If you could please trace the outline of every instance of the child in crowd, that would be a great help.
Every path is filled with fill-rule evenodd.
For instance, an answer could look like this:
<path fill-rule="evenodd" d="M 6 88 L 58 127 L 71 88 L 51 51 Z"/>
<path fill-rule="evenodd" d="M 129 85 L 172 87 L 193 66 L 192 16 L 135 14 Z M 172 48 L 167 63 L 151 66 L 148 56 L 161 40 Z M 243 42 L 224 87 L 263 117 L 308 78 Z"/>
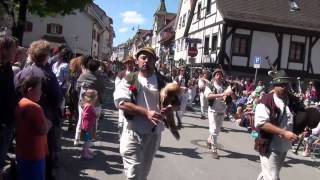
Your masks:
<path fill-rule="evenodd" d="M 41 80 L 37 77 L 27 77 L 24 81 L 21 88 L 23 97 L 18 104 L 16 110 L 15 114 L 16 118 L 16 148 L 17 164 L 18 180 L 45 180 L 45 158 L 48 153 L 47 134 L 49 130 L 52 125 L 50 121 L 45 118 L 44 112 L 40 105 L 36 103 L 40 100 L 40 98 L 42 93 L 41 88 Z"/>
<path fill-rule="evenodd" d="M 92 89 L 89 89 L 84 92 L 83 103 L 82 119 L 81 128 L 83 136 L 84 142 L 82 154 L 82 158 L 85 159 L 92 159 L 94 155 L 94 152 L 90 151 L 90 147 L 93 133 L 95 129 L 96 117 L 95 106 L 97 102 L 97 91 Z"/>

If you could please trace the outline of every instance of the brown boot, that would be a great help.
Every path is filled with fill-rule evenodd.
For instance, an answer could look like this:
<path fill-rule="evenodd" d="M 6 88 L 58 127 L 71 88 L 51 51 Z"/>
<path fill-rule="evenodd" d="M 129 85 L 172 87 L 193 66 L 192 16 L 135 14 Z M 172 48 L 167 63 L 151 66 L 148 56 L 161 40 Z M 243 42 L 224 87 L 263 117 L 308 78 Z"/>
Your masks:
<path fill-rule="evenodd" d="M 219 159 L 219 154 L 218 156 L 217 148 L 213 148 L 212 151 L 212 158 L 215 159 Z"/>

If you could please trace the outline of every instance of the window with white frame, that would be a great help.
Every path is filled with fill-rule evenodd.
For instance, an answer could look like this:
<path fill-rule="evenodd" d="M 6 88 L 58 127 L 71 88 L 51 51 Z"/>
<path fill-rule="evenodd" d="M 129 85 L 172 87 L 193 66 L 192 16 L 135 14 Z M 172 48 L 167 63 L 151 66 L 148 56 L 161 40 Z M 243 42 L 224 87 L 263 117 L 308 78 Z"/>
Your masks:
<path fill-rule="evenodd" d="M 206 12 L 206 16 L 207 15 L 211 13 L 211 0 L 207 0 Z"/>
<path fill-rule="evenodd" d="M 62 25 L 56 24 L 50 23 L 52 24 L 47 24 L 47 33 L 52 34 L 62 34 L 62 30 L 63 32 L 62 27 L 63 29 Z"/>
<path fill-rule="evenodd" d="M 201 17 L 201 3 L 198 3 L 197 12 L 197 19 L 200 19 Z"/>
<path fill-rule="evenodd" d="M 289 57 L 289 61 L 291 62 L 302 63 L 304 62 L 305 54 L 305 43 L 301 42 L 293 42 L 295 41 L 291 42 L 290 46 Z"/>

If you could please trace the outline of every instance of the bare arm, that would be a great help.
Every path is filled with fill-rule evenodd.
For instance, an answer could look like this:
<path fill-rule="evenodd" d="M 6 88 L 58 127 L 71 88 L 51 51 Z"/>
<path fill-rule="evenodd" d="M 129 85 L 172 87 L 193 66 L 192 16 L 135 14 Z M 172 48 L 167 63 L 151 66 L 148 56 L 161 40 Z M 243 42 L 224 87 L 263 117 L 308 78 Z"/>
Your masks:
<path fill-rule="evenodd" d="M 215 94 L 214 93 L 211 93 L 208 95 L 208 99 L 211 99 L 209 100 L 213 99 L 220 98 L 226 95 L 225 93 Z"/>
<path fill-rule="evenodd" d="M 280 137 L 292 142 L 297 140 L 298 138 L 298 136 L 292 132 L 285 129 L 280 128 L 274 125 L 269 122 L 267 122 L 261 126 L 261 129 L 267 132 L 280 136 Z"/>

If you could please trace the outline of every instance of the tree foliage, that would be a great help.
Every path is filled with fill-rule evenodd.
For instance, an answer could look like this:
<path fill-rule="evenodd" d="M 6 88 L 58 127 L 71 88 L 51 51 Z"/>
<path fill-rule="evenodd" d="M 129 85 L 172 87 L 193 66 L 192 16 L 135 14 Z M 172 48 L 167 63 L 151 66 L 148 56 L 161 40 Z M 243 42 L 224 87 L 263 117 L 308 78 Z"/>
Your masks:
<path fill-rule="evenodd" d="M 59 15 L 63 16 L 74 12 L 74 10 L 81 9 L 85 9 L 86 5 L 93 2 L 93 0 L 0 0 L 0 5 L 6 14 L 12 17 L 16 22 L 12 23 L 14 24 L 12 28 L 13 35 L 17 37 L 20 41 L 20 43 L 22 42 L 24 26 L 26 19 L 26 15 L 28 11 L 32 14 L 38 15 L 41 17 Z"/>

